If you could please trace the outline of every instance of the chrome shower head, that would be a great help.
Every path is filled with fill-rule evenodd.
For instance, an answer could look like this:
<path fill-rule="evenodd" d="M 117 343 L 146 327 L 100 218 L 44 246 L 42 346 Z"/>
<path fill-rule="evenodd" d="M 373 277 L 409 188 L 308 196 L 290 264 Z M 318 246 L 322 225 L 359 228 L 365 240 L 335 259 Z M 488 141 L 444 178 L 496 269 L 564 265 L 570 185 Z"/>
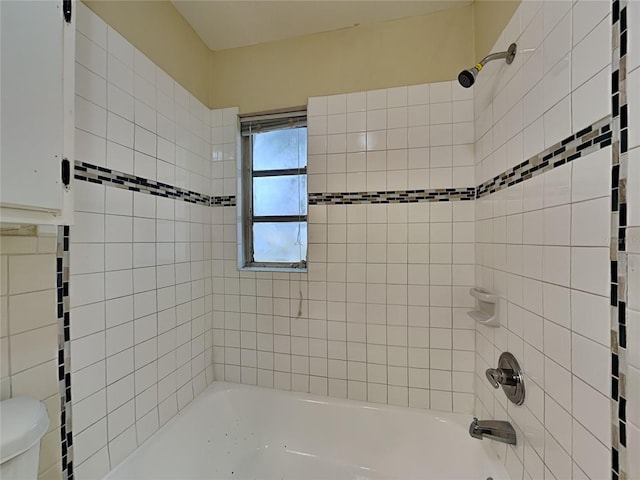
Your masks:
<path fill-rule="evenodd" d="M 464 70 L 458 75 L 458 80 L 461 86 L 468 88 L 472 86 L 475 82 L 476 77 L 482 67 L 478 68 L 478 66 L 474 66 L 474 67 L 470 69 Z"/>
<path fill-rule="evenodd" d="M 488 55 L 472 68 L 464 70 L 458 75 L 458 80 L 461 86 L 465 88 L 469 88 L 475 83 L 475 79 L 486 63 L 492 60 L 504 58 L 507 64 L 511 64 L 516 54 L 517 48 L 516 44 L 512 42 L 507 51 L 492 54 Z"/>

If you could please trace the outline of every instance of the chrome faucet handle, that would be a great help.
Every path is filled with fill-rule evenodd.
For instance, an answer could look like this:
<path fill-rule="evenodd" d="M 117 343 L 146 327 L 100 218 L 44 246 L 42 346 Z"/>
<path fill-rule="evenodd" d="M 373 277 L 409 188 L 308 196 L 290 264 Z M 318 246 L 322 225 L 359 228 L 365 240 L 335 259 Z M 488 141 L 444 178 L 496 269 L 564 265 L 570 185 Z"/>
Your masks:
<path fill-rule="evenodd" d="M 486 377 L 493 387 L 494 389 L 498 389 L 500 385 L 499 381 L 498 380 L 499 374 L 497 370 L 498 369 L 496 369 L 490 368 L 485 371 Z"/>
<path fill-rule="evenodd" d="M 517 384 L 518 380 L 518 375 L 514 371 L 510 369 L 496 368 L 497 369 L 491 368 L 486 370 L 486 376 L 489 381 L 496 390 L 501 385 L 509 385 L 513 386 Z"/>
<path fill-rule="evenodd" d="M 524 380 L 522 372 L 518 363 L 514 356 L 508 352 L 503 352 L 500 356 L 498 364 L 498 368 L 490 368 L 485 371 L 486 377 L 495 390 L 502 386 L 506 395 L 511 401 L 517 405 L 521 405 L 524 401 Z"/>

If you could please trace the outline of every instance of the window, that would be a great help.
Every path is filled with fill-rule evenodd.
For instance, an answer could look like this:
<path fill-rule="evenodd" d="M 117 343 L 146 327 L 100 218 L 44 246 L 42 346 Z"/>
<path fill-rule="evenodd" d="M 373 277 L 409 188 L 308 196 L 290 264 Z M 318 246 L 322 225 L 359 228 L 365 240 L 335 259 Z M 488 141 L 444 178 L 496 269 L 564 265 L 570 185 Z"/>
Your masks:
<path fill-rule="evenodd" d="M 306 110 L 292 112 L 240 117 L 242 141 L 242 170 L 240 203 L 242 231 L 242 242 L 240 267 L 289 268 L 306 269 L 307 247 L 307 144 Z"/>

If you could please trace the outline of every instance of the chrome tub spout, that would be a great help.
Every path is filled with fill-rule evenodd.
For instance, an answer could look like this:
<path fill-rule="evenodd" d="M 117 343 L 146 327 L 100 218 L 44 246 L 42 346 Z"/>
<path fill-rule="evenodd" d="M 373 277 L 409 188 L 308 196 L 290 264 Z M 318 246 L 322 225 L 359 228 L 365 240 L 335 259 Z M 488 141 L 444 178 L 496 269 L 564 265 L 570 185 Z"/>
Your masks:
<path fill-rule="evenodd" d="M 516 445 L 516 433 L 512 425 L 508 421 L 488 420 L 479 421 L 475 416 L 469 428 L 470 435 L 474 438 L 480 439 L 487 438 L 504 443 Z"/>

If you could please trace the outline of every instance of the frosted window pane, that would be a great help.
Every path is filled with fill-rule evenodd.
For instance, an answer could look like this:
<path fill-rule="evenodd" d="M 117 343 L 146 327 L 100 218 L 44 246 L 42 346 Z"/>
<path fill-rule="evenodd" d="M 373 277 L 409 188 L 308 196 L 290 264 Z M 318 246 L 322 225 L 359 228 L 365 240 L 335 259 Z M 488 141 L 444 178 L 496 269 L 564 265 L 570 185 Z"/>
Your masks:
<path fill-rule="evenodd" d="M 286 175 L 288 176 L 256 177 L 253 180 L 253 207 L 255 216 L 290 215 L 307 215 L 307 179 L 306 175 Z"/>
<path fill-rule="evenodd" d="M 283 223 L 264 223 L 260 222 L 253 225 L 254 245 L 254 260 L 257 262 L 279 262 L 296 263 L 302 260 L 306 260 L 307 250 L 307 225 L 305 222 Z"/>
<path fill-rule="evenodd" d="M 254 135 L 253 152 L 253 167 L 254 171 L 297 168 L 305 167 L 307 163 L 307 128 L 294 128 L 292 129 L 278 130 Z"/>

